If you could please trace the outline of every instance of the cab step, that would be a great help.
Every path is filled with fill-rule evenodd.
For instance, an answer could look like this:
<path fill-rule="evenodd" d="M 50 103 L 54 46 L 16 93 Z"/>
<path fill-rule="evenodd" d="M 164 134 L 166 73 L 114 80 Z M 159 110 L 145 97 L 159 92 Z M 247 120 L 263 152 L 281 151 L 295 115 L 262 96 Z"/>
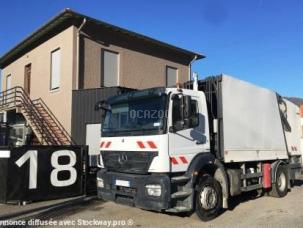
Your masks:
<path fill-rule="evenodd" d="M 192 192 L 190 191 L 180 191 L 173 193 L 172 195 L 171 193 L 171 198 L 174 199 L 180 198 L 184 198 L 192 194 Z"/>
<path fill-rule="evenodd" d="M 172 177 L 171 179 L 171 183 L 184 183 L 190 180 L 190 177 L 186 176 L 175 176 L 177 177 Z"/>
<path fill-rule="evenodd" d="M 245 187 L 241 187 L 241 191 L 245 192 L 254 190 L 261 189 L 263 186 L 263 184 L 257 184 L 253 185 L 250 185 Z"/>
<path fill-rule="evenodd" d="M 166 210 L 166 212 L 176 213 L 181 212 L 186 212 L 190 211 L 190 209 L 186 207 L 182 206 L 177 206 L 173 208 L 171 208 Z"/>

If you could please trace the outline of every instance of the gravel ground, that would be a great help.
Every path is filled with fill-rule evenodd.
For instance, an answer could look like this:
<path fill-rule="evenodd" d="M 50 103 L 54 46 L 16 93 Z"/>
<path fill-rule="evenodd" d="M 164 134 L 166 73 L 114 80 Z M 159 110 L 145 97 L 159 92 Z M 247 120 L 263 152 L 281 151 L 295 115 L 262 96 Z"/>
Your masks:
<path fill-rule="evenodd" d="M 167 214 L 148 211 L 137 208 L 116 204 L 112 202 L 105 202 L 98 200 L 78 206 L 56 212 L 51 219 L 55 221 L 63 227 L 155 227 L 163 228 L 172 227 L 176 228 L 191 227 L 276 227 L 303 227 L 303 181 L 301 181 L 290 191 L 286 197 L 279 199 L 265 196 L 261 197 L 257 197 L 253 194 L 245 194 L 240 197 L 234 198 L 230 204 L 230 208 L 215 219 L 209 222 L 201 222 L 198 217 L 194 214 L 188 216 L 184 215 Z M 0 215 L 9 214 L 13 212 L 27 210 L 60 202 L 61 200 L 56 200 L 30 204 L 26 206 L 8 205 L 0 205 Z M 99 226 L 95 224 L 99 221 Z"/>
<path fill-rule="evenodd" d="M 43 207 L 48 206 L 55 205 L 55 204 L 64 202 L 73 199 L 78 198 L 76 197 L 72 198 L 69 198 L 54 200 L 45 201 L 29 203 L 24 205 L 19 205 L 16 203 L 0 204 L 0 217 L 3 216 L 9 215 L 13 213 L 21 213 L 25 211 L 32 210 Z"/>
<path fill-rule="evenodd" d="M 121 224 L 128 223 L 132 227 L 164 227 L 162 228 L 173 227 L 177 228 L 186 227 L 260 227 L 303 227 L 303 187 L 301 182 L 296 185 L 286 197 L 279 199 L 265 196 L 256 198 L 253 194 L 246 194 L 240 197 L 234 198 L 232 202 L 231 208 L 212 221 L 208 222 L 201 222 L 195 214 L 188 216 L 184 216 L 146 211 L 141 209 L 125 206 L 109 202 L 96 201 L 87 206 L 71 209 L 62 216 L 56 219 L 63 221 L 71 221 L 78 225 L 85 225 L 83 220 L 91 222 L 98 220 L 103 222 L 108 221 L 117 222 L 124 220 Z M 91 225 L 88 227 L 99 227 Z M 115 227 L 122 227 L 117 224 Z M 110 225 L 109 227 L 114 227 L 114 225 Z M 109 224 L 105 223 L 104 227 Z"/>

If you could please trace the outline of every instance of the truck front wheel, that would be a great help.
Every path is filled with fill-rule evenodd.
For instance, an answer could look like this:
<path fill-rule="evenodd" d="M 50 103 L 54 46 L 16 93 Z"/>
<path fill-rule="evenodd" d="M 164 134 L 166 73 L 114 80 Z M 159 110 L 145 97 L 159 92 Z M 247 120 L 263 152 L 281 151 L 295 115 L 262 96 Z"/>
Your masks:
<path fill-rule="evenodd" d="M 201 178 L 197 187 L 196 196 L 196 213 L 201 220 L 204 221 L 208 221 L 218 216 L 220 213 L 222 209 L 222 192 L 221 187 L 218 181 L 217 181 L 212 177 L 207 175 L 202 177 Z"/>
<path fill-rule="evenodd" d="M 277 170 L 275 182 L 272 184 L 272 188 L 269 194 L 271 196 L 280 198 L 286 196 L 286 195 L 288 191 L 288 178 L 287 167 L 283 165 L 280 165 Z"/>

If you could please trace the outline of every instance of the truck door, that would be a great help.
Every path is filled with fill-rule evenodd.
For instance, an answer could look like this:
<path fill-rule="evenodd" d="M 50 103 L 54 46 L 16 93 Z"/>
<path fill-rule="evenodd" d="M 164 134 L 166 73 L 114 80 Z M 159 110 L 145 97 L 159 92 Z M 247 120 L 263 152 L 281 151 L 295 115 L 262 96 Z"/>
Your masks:
<path fill-rule="evenodd" d="M 171 170 L 174 172 L 183 171 L 187 170 L 189 164 L 193 157 L 199 153 L 206 151 L 209 147 L 208 132 L 208 128 L 207 111 L 206 106 L 203 105 L 203 97 L 191 95 L 190 99 L 191 111 L 191 115 L 192 117 L 196 116 L 199 121 L 195 121 L 187 127 L 186 127 L 181 130 L 177 130 L 173 132 L 171 128 L 177 121 L 182 121 L 182 110 L 180 107 L 182 104 L 182 96 L 179 97 L 179 99 L 174 99 L 170 101 L 169 122 L 169 153 L 171 161 Z"/>

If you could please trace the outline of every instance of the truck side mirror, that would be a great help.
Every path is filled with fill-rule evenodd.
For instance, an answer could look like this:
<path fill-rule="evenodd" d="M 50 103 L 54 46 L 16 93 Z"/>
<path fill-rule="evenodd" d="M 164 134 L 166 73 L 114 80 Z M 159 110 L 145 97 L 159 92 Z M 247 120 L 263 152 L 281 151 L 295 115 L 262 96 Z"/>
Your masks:
<path fill-rule="evenodd" d="M 183 96 L 183 102 L 184 108 L 183 106 L 184 119 L 189 119 L 191 115 L 191 97 L 189 96 Z"/>
<path fill-rule="evenodd" d="M 191 112 L 192 114 L 191 107 L 191 97 L 189 96 L 183 96 L 183 111 L 184 125 L 185 127 L 189 127 L 191 125 L 190 121 L 191 123 Z"/>

